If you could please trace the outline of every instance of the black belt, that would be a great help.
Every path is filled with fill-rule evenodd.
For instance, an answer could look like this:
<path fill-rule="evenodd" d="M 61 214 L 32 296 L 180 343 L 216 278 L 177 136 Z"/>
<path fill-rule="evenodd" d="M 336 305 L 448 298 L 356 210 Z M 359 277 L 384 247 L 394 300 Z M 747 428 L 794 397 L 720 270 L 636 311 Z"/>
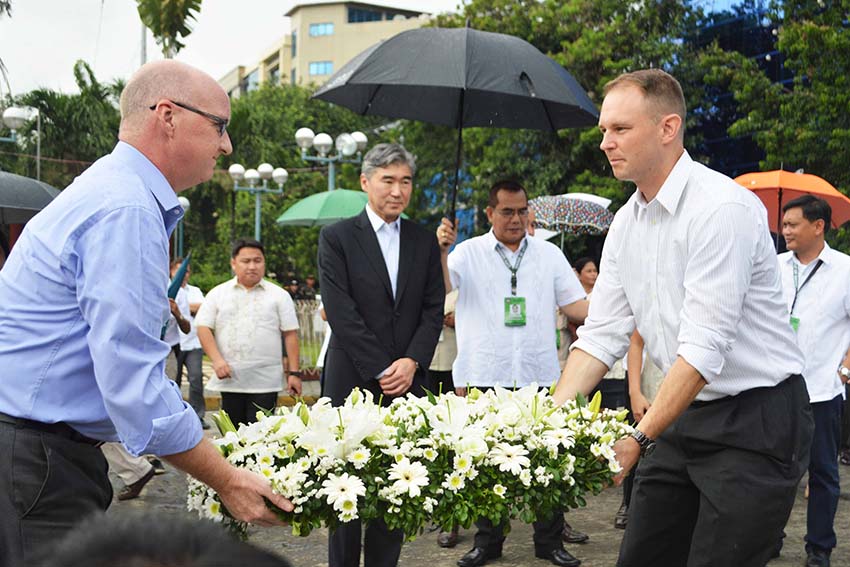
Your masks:
<path fill-rule="evenodd" d="M 696 409 L 732 400 L 738 401 L 770 390 L 777 388 L 782 388 L 791 386 L 795 380 L 804 380 L 801 374 L 790 374 L 787 378 L 775 385 L 769 386 L 759 387 L 743 391 L 738 394 L 731 396 L 725 396 L 717 399 L 705 401 L 694 400 L 688 407 Z"/>
<path fill-rule="evenodd" d="M 86 444 L 98 447 L 102 445 L 104 441 L 99 441 L 88 437 L 80 433 L 64 422 L 51 423 L 47 423 L 11 416 L 0 412 L 0 423 L 4 423 L 15 426 L 17 428 L 35 430 L 55 435 L 72 441 Z"/>

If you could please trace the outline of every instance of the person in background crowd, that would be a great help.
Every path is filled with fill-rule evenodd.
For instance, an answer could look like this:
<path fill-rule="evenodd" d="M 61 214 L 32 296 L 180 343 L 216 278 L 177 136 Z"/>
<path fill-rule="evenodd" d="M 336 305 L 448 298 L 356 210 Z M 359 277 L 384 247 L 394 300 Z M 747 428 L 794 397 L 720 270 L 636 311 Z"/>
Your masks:
<path fill-rule="evenodd" d="M 203 361 L 203 351 L 200 341 L 197 336 L 197 330 L 194 319 L 204 299 L 204 295 L 200 288 L 188 284 L 191 274 L 191 265 L 188 265 L 181 287 L 178 292 L 176 300 L 178 304 L 187 306 L 189 312 L 184 316 L 190 322 L 190 329 L 187 333 L 180 329 L 180 347 L 177 355 L 175 383 L 181 387 L 183 368 L 187 370 L 189 386 L 189 404 L 195 411 L 201 422 L 203 429 L 209 429 L 209 424 L 204 420 L 205 412 L 205 405 L 203 375 L 202 365 Z M 183 260 L 176 264 L 172 263 L 172 278 Z"/>
<path fill-rule="evenodd" d="M 299 293 L 301 298 L 306 299 L 315 300 L 319 293 L 319 291 L 316 285 L 316 280 L 314 275 L 310 274 L 305 278 L 305 282 L 300 288 Z"/>
<path fill-rule="evenodd" d="M 840 492 L 838 464 L 844 389 L 850 377 L 850 257 L 829 247 L 825 240 L 825 233 L 831 223 L 831 206 L 824 200 L 807 194 L 784 204 L 782 233 L 789 251 L 778 256 L 785 298 L 790 312 L 790 323 L 805 359 L 804 374 L 814 417 L 814 434 L 809 467 L 806 546 L 806 567 L 829 567 L 831 551 L 838 543 L 833 525 Z"/>
<path fill-rule="evenodd" d="M 445 297 L 438 245 L 433 235 L 417 224 L 400 217 L 412 197 L 415 157 L 399 144 L 377 144 L 363 157 L 360 180 L 361 188 L 368 196 L 367 206 L 360 215 L 324 227 L 319 236 L 318 261 L 324 306 L 332 332 L 325 361 L 322 394 L 331 398 L 334 405 L 341 405 L 355 387 L 370 391 L 377 399 L 382 395 L 385 404 L 407 393 L 422 395 L 428 379 L 427 372 L 441 330 Z M 370 522 L 363 536 L 360 521 L 356 520 L 340 526 L 329 534 L 329 567 L 356 567 L 360 564 L 361 544 L 366 567 L 397 565 L 404 535 L 398 530 L 390 531 L 383 521 Z"/>
<path fill-rule="evenodd" d="M 626 400 L 631 422 L 635 424 L 639 423 L 651 406 L 664 376 L 663 372 L 648 358 L 642 338 L 636 330 L 632 335 L 627 356 L 626 387 Z M 637 475 L 637 467 L 623 480 L 623 497 L 621 505 L 615 516 L 614 527 L 618 529 L 625 529 L 628 522 L 628 509 L 630 504 L 635 475 Z"/>
<path fill-rule="evenodd" d="M 756 196 L 730 179 L 692 160 L 684 148 L 685 101 L 679 81 L 657 68 L 623 74 L 606 85 L 599 120 L 603 149 L 617 179 L 636 183 L 637 189 L 615 216 L 606 239 L 589 314 L 553 395 L 558 404 L 590 392 L 616 360 L 626 355 L 633 331 L 637 328 L 653 360 L 667 373 L 652 405 L 631 435 L 616 442 L 614 450 L 625 477 L 641 457 L 618 563 L 619 567 L 695 565 L 761 567 L 768 562 L 793 507 L 798 483 L 808 465 L 813 423 L 803 372 L 803 356 L 795 342 L 781 288 L 778 263 L 768 228 L 766 210 Z"/>
<path fill-rule="evenodd" d="M 221 391 L 222 407 L 235 424 L 255 422 L 258 409 L 270 410 L 277 406 L 278 393 L 284 388 L 283 380 L 290 395 L 300 395 L 302 386 L 299 365 L 298 323 L 292 299 L 285 290 L 265 279 L 265 259 L 263 245 L 254 239 L 239 239 L 232 248 L 231 266 L 236 277 L 210 290 L 195 319 L 202 348 L 212 362 L 216 375 L 208 384 L 208 389 Z M 289 368 L 284 372 L 283 357 L 283 343 Z"/>
<path fill-rule="evenodd" d="M 579 280 L 587 295 L 589 296 L 592 292 L 598 276 L 598 268 L 596 262 L 592 259 L 588 257 L 581 257 L 573 265 Z"/>
<path fill-rule="evenodd" d="M 183 400 L 175 383 L 167 379 L 162 368 L 169 350 L 160 335 L 169 313 L 167 298 L 169 236 L 184 213 L 175 194 L 212 178 L 217 158 L 233 150 L 226 129 L 230 114 L 230 99 L 213 78 L 186 64 L 168 59 L 144 64 L 127 82 L 120 99 L 121 120 L 116 148 L 87 169 L 27 224 L 0 274 L 0 451 L 6 457 L 0 460 L 0 566 L 33 565 L 36 554 L 45 552 L 90 512 L 107 509 L 113 493 L 100 443 L 120 441 L 131 454 L 158 454 L 216 490 L 230 513 L 243 521 L 267 525 L 281 524 L 266 502 L 292 511 L 292 503 L 272 491 L 268 480 L 257 474 L 231 466 L 204 436 L 195 413 Z"/>
<path fill-rule="evenodd" d="M 455 310 L 457 298 L 457 291 L 453 290 L 446 295 L 443 322 L 443 326 L 432 361 L 429 367 L 430 381 L 429 390 L 436 395 L 456 391 L 452 375 L 452 366 L 457 354 L 457 345 L 455 331 Z M 445 548 L 453 548 L 457 544 L 458 536 L 458 527 L 454 526 L 449 532 L 440 530 L 437 539 L 438 546 Z"/>
<path fill-rule="evenodd" d="M 301 295 L 301 289 L 299 283 L 297 279 L 292 279 L 286 287 L 286 291 L 289 293 L 290 297 L 294 300 L 303 299 Z"/>
<path fill-rule="evenodd" d="M 573 320 L 582 321 L 587 313 L 586 294 L 561 251 L 554 244 L 527 236 L 529 209 L 526 189 L 514 180 L 501 180 L 491 187 L 486 212 L 493 229 L 487 234 L 464 241 L 448 254 L 456 239 L 456 230 L 445 217 L 437 231 L 446 290 L 458 290 L 456 310 L 457 357 L 453 366 L 453 377 L 478 388 L 506 387 L 511 388 L 537 383 L 544 387 L 560 374 L 554 333 L 556 308 Z M 562 538 L 567 536 L 563 514 L 559 512 L 550 518 L 539 518 L 534 524 L 535 555 L 563 567 L 575 567 L 582 563 L 563 548 Z M 481 518 L 476 521 L 477 531 L 472 549 L 457 562 L 460 567 L 477 567 L 501 556 L 507 525 L 494 525 L 489 519 Z"/>

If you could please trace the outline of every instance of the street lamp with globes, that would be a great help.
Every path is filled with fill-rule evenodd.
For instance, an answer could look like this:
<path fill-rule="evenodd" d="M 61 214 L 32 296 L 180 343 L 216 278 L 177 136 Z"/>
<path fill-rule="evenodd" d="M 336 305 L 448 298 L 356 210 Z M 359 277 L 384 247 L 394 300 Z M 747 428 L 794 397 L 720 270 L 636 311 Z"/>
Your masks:
<path fill-rule="evenodd" d="M 7 107 L 2 116 L 3 122 L 11 131 L 10 137 L 0 137 L 0 141 L 10 142 L 14 143 L 18 141 L 17 131 L 27 124 L 26 123 L 35 118 L 37 122 L 36 139 L 36 179 L 40 181 L 41 177 L 41 117 L 38 109 L 31 107 Z"/>
<path fill-rule="evenodd" d="M 296 142 L 301 150 L 301 158 L 306 161 L 312 161 L 328 165 L 328 191 L 336 190 L 336 163 L 362 163 L 362 153 L 366 148 L 368 141 L 366 135 L 358 131 L 350 134 L 346 133 L 338 135 L 335 142 L 330 135 L 323 133 L 316 134 L 309 128 L 304 127 L 297 130 L 295 136 Z M 308 155 L 307 150 L 313 147 L 319 155 L 317 156 Z M 332 147 L 336 148 L 336 155 L 328 155 Z M 356 153 L 357 158 L 350 158 Z"/>
<path fill-rule="evenodd" d="M 283 168 L 274 168 L 271 164 L 265 163 L 259 165 L 257 169 L 246 169 L 242 165 L 237 163 L 230 166 L 228 172 L 234 183 L 234 191 L 246 191 L 254 195 L 255 199 L 255 239 L 260 241 L 261 227 L 261 197 L 263 193 L 279 194 L 283 193 L 283 186 L 288 178 L 288 172 Z M 278 189 L 269 188 L 268 183 L 270 178 L 278 185 Z M 239 185 L 242 180 L 248 185 Z"/>

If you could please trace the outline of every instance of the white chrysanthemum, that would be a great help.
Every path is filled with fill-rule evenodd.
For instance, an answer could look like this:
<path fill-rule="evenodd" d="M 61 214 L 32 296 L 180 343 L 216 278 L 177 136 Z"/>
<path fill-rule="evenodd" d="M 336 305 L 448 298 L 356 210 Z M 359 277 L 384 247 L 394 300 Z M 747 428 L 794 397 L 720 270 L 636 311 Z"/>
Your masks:
<path fill-rule="evenodd" d="M 428 482 L 428 475 L 426 467 L 418 462 L 411 462 L 407 458 L 403 458 L 391 466 L 388 478 L 394 481 L 393 485 L 399 492 L 406 493 L 412 497 L 418 497 L 421 493 L 421 488 L 427 486 Z"/>
<path fill-rule="evenodd" d="M 465 481 L 463 476 L 456 471 L 454 471 L 446 477 L 445 481 L 442 484 L 443 487 L 453 492 L 457 492 L 465 487 Z"/>
<path fill-rule="evenodd" d="M 347 460 L 354 465 L 355 469 L 360 470 L 366 465 L 371 455 L 370 450 L 362 446 L 359 446 L 348 455 Z"/>
<path fill-rule="evenodd" d="M 422 456 L 430 462 L 432 462 L 436 459 L 438 455 L 437 451 L 430 447 L 426 447 L 422 452 Z"/>
<path fill-rule="evenodd" d="M 343 472 L 341 475 L 329 474 L 327 479 L 322 484 L 322 493 L 326 496 L 328 504 L 334 505 L 338 500 L 355 500 L 359 496 L 364 496 L 366 492 L 365 486 L 359 478 Z"/>
<path fill-rule="evenodd" d="M 531 473 L 529 469 L 523 469 L 519 475 L 519 479 L 524 486 L 529 487 L 532 481 L 532 477 Z"/>
<path fill-rule="evenodd" d="M 504 498 L 504 497 L 506 493 L 506 487 L 500 484 L 496 484 L 493 488 L 493 492 L 498 496 Z"/>
<path fill-rule="evenodd" d="M 469 455 L 463 454 L 456 454 L 453 460 L 454 469 L 458 472 L 464 474 L 469 471 L 473 464 L 472 459 Z"/>
<path fill-rule="evenodd" d="M 530 460 L 525 455 L 529 454 L 525 448 L 519 445 L 513 445 L 505 443 L 499 443 L 490 451 L 490 459 L 494 464 L 498 466 L 500 471 L 505 472 L 510 472 L 515 475 L 519 475 L 523 469 L 530 465 Z"/>
<path fill-rule="evenodd" d="M 220 522 L 225 518 L 221 510 L 221 503 L 217 500 L 213 498 L 207 498 L 203 506 L 203 513 L 205 518 L 218 522 Z"/>

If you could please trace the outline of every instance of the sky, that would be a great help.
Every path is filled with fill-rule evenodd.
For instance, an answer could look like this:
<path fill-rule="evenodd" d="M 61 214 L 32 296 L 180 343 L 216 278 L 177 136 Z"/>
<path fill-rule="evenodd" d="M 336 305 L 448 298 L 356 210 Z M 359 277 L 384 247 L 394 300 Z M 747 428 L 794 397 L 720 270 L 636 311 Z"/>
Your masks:
<path fill-rule="evenodd" d="M 0 17 L 0 57 L 6 66 L 13 95 L 43 87 L 65 92 L 76 92 L 72 66 L 79 58 L 91 65 L 99 82 L 108 82 L 115 78 L 128 78 L 140 64 L 142 26 L 138 18 L 135 0 L 12 0 L 12 18 Z M 254 64 L 265 50 L 289 32 L 289 19 L 283 16 L 296 2 L 292 0 L 203 0 L 198 20 L 192 25 L 193 31 L 184 41 L 186 46 L 175 58 L 198 67 L 218 79 L 236 66 Z M 392 0 L 392 4 L 402 8 L 424 10 L 434 13 L 454 11 L 460 0 Z M 147 31 L 147 60 L 161 59 L 161 50 Z M 5 85 L 0 85 L 0 93 L 7 94 Z"/>

